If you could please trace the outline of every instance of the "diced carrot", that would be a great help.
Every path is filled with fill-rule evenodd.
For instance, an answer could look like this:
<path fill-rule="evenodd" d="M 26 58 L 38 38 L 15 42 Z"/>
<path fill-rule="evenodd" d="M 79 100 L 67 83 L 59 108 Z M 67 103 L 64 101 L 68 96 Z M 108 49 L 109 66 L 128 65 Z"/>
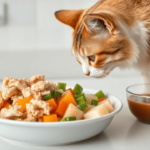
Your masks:
<path fill-rule="evenodd" d="M 65 91 L 70 91 L 75 98 L 75 94 L 71 88 L 70 88 Z"/>
<path fill-rule="evenodd" d="M 55 112 L 57 114 L 61 116 L 63 116 L 64 115 L 67 108 L 70 103 L 71 103 L 76 106 L 77 104 L 74 97 L 73 96 L 70 91 L 71 90 L 67 91 L 66 92 L 66 93 L 62 95 L 62 96 L 59 101 L 58 106 Z"/>
<path fill-rule="evenodd" d="M 3 108 L 9 109 L 11 107 L 9 106 L 13 106 L 8 102 L 10 101 L 4 101 L 3 105 L 0 110 Z M 0 92 L 0 96 L 2 93 L 3 92 Z"/>
<path fill-rule="evenodd" d="M 58 119 L 56 114 L 51 114 L 53 115 L 43 115 L 43 122 L 58 122 Z"/>
<path fill-rule="evenodd" d="M 70 90 L 66 91 L 62 94 L 62 96 L 61 97 L 57 97 L 57 99 L 55 99 L 57 103 L 58 105 L 62 99 L 62 97 L 65 97 L 63 96 L 68 94 L 68 93 L 72 94 Z"/>
<path fill-rule="evenodd" d="M 9 109 L 10 106 L 13 106 L 7 101 L 5 101 L 2 107 L 3 108 Z"/>
<path fill-rule="evenodd" d="M 57 114 L 58 118 L 62 116 L 58 115 Z"/>
<path fill-rule="evenodd" d="M 67 108 L 69 104 L 64 101 L 61 101 L 58 106 L 55 112 L 57 114 L 61 116 L 63 116 L 64 115 Z"/>
<path fill-rule="evenodd" d="M 57 104 L 59 104 L 60 101 L 60 97 L 55 97 L 54 95 L 54 98 Z"/>
<path fill-rule="evenodd" d="M 63 117 L 58 117 L 58 121 L 60 121 L 62 118 Z"/>
<path fill-rule="evenodd" d="M 26 104 L 29 103 L 31 102 L 29 101 L 31 101 L 33 97 L 31 96 L 29 97 L 28 97 L 21 99 L 18 100 L 17 103 L 19 106 L 22 106 L 22 109 L 25 113 L 26 109 Z"/>
<path fill-rule="evenodd" d="M 100 102 L 105 100 L 105 98 L 99 98 L 98 101 Z"/>
<path fill-rule="evenodd" d="M 60 97 L 60 102 L 63 101 L 69 104 L 71 103 L 75 105 L 76 107 L 77 105 L 76 101 L 74 97 L 71 93 L 72 92 L 68 91 L 64 94 L 63 94 L 61 98 Z"/>
<path fill-rule="evenodd" d="M 54 99 L 49 99 L 51 100 L 46 101 L 48 104 L 49 102 L 49 104 L 52 108 L 51 112 L 53 113 L 56 109 L 57 107 L 57 105 Z"/>

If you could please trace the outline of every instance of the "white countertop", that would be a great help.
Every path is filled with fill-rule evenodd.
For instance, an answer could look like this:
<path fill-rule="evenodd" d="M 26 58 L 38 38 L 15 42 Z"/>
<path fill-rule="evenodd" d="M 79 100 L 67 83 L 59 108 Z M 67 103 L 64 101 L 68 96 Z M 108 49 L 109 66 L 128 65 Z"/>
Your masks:
<path fill-rule="evenodd" d="M 52 80 L 55 82 L 65 82 L 69 85 L 74 86 L 77 82 L 85 88 L 89 88 L 93 89 L 106 91 L 116 96 L 122 100 L 123 104 L 123 108 L 121 112 L 117 115 L 115 116 L 113 120 L 109 126 L 105 131 L 98 135 L 90 139 L 77 143 L 69 145 L 62 146 L 42 147 L 37 147 L 22 145 L 18 145 L 14 143 L 10 143 L 1 139 L 0 140 L 0 149 L 3 150 L 11 150 L 9 149 L 16 150 L 50 150 L 48 149 L 57 150 L 77 150 L 75 149 L 90 150 L 92 149 L 95 150 L 142 150 L 142 149 L 146 150 L 150 149 L 149 140 L 150 142 L 150 125 L 141 123 L 137 121 L 135 117 L 130 113 L 127 103 L 126 96 L 126 92 L 125 90 L 127 86 L 134 84 L 141 83 L 141 79 L 139 77 L 125 78 L 117 78 L 113 79 L 108 77 L 109 78 L 101 79 L 95 79 L 91 78 L 81 79 L 72 79 Z"/>

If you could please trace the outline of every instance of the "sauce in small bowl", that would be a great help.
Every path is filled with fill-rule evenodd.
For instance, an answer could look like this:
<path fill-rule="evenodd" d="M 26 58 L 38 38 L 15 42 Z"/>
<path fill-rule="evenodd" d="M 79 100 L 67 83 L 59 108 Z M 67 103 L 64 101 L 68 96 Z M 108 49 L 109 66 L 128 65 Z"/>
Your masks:
<path fill-rule="evenodd" d="M 133 115 L 141 122 L 150 124 L 150 84 L 138 84 L 140 85 L 136 85 L 130 86 L 126 89 L 128 102 L 129 108 Z"/>

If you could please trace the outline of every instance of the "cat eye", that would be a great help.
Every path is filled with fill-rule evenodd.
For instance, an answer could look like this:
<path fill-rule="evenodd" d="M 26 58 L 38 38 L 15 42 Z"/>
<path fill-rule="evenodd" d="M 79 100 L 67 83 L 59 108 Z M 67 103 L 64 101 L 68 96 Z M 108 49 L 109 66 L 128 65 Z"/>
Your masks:
<path fill-rule="evenodd" d="M 95 61 L 95 55 L 90 55 L 92 56 L 88 56 L 90 61 Z"/>

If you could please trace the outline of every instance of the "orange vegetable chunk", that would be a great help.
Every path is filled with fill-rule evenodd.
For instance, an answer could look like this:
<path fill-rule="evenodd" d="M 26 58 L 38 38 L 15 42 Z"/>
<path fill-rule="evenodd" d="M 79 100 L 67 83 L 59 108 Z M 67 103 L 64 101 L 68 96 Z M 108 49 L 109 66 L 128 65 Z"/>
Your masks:
<path fill-rule="evenodd" d="M 0 92 L 0 96 L 2 93 L 3 92 Z"/>
<path fill-rule="evenodd" d="M 100 102 L 105 100 L 105 98 L 99 98 L 98 101 Z"/>
<path fill-rule="evenodd" d="M 61 116 L 63 116 L 64 115 L 67 108 L 70 103 L 71 103 L 76 106 L 77 106 L 77 105 L 76 101 L 74 97 L 71 93 L 70 91 L 66 91 L 62 96 L 59 101 L 57 109 L 56 109 L 55 113 Z"/>
<path fill-rule="evenodd" d="M 13 106 L 7 101 L 5 101 L 2 107 L 3 108 L 9 109 L 10 106 Z"/>
<path fill-rule="evenodd" d="M 45 102 L 48 102 L 46 103 L 50 103 L 49 104 L 52 108 L 51 112 L 52 111 L 53 113 L 56 109 L 57 107 L 57 105 L 54 99 L 51 99 Z"/>
<path fill-rule="evenodd" d="M 17 104 L 22 107 L 23 112 L 27 111 L 26 110 L 26 104 L 29 103 L 31 102 L 29 101 L 31 101 L 33 97 L 31 96 L 29 97 L 28 97 L 21 99 L 17 101 Z"/>
<path fill-rule="evenodd" d="M 74 91 L 70 88 L 65 91 L 70 91 L 75 98 L 75 94 Z"/>
<path fill-rule="evenodd" d="M 58 122 L 58 118 L 56 114 L 53 114 L 49 115 L 43 115 L 43 122 Z"/>
<path fill-rule="evenodd" d="M 61 101 L 58 106 L 55 112 L 57 114 L 61 116 L 63 116 L 65 113 L 69 104 L 64 101 Z"/>
<path fill-rule="evenodd" d="M 62 99 L 62 97 L 65 97 L 63 96 L 69 93 L 71 93 L 69 89 L 68 91 L 65 91 L 62 95 L 61 97 L 57 97 L 56 101 L 57 103 L 58 105 Z"/>
<path fill-rule="evenodd" d="M 58 120 L 59 122 L 62 118 L 63 117 L 59 117 L 58 115 Z"/>
<path fill-rule="evenodd" d="M 75 99 L 73 95 L 72 95 L 70 91 L 69 91 L 65 93 L 64 93 L 60 99 L 60 102 L 63 101 L 69 104 L 71 103 L 75 105 L 76 107 L 77 105 L 76 100 Z"/>

